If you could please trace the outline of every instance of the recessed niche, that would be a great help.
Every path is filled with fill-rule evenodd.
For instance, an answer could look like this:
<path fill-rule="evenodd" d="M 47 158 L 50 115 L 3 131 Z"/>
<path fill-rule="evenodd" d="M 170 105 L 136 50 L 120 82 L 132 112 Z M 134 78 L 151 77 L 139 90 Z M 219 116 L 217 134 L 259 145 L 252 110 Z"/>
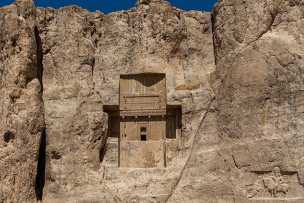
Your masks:
<path fill-rule="evenodd" d="M 52 159 L 54 159 L 59 160 L 61 157 L 61 155 L 58 155 L 60 154 L 54 151 L 52 151 Z"/>
<path fill-rule="evenodd" d="M 7 143 L 9 143 L 11 140 L 12 142 L 15 137 L 14 134 L 10 132 L 6 132 L 4 135 L 4 141 Z"/>

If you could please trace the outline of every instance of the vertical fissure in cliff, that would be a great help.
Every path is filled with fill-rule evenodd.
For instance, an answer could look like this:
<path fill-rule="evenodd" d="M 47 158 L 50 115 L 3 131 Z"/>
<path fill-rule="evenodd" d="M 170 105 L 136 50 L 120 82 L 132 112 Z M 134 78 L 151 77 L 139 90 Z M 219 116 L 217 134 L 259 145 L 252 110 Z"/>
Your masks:
<path fill-rule="evenodd" d="M 41 85 L 42 90 L 43 92 L 42 74 L 43 76 L 43 56 L 42 43 L 41 39 L 39 35 L 39 32 L 36 26 L 35 30 L 35 34 L 37 50 L 37 77 Z"/>
<path fill-rule="evenodd" d="M 214 59 L 215 65 L 216 67 L 217 61 L 217 56 L 216 51 L 215 47 L 216 49 L 215 42 L 216 35 L 215 32 L 215 14 L 213 11 L 211 14 L 212 32 L 213 48 Z"/>
<path fill-rule="evenodd" d="M 43 191 L 45 183 L 45 176 L 46 156 L 46 133 L 45 128 L 42 133 L 41 141 L 39 149 L 38 161 L 37 168 L 37 172 L 35 185 L 36 197 L 37 201 L 42 201 L 43 195 Z M 42 93 L 43 95 L 43 85 L 42 81 L 43 69 L 43 57 L 42 42 L 37 27 L 35 27 L 35 34 L 37 50 L 37 77 L 39 81 L 41 86 Z"/>
<path fill-rule="evenodd" d="M 46 135 L 45 130 L 44 128 L 42 135 L 41 142 L 39 150 L 38 163 L 37 169 L 36 184 L 35 183 L 36 197 L 37 201 L 41 201 L 43 196 L 43 190 L 45 183 L 45 175 L 46 157 L 46 152 L 45 154 L 46 148 Z"/>

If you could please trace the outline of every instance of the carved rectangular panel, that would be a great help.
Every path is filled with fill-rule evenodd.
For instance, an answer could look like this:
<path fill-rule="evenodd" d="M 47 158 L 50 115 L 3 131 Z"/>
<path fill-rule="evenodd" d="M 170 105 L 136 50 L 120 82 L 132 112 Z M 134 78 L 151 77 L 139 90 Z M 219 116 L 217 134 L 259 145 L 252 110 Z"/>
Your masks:
<path fill-rule="evenodd" d="M 123 119 L 121 119 L 121 130 L 120 128 L 121 136 L 121 140 L 124 141 L 140 141 L 141 139 L 141 135 L 146 135 L 146 141 L 159 141 L 164 139 L 166 130 L 166 118 L 164 117 L 159 116 L 157 117 L 150 117 L 152 118 L 144 117 L 140 117 L 136 118 L 132 117 L 127 117 Z M 145 130 L 143 129 L 141 128 L 145 128 Z"/>
<path fill-rule="evenodd" d="M 120 81 L 120 110 L 121 116 L 142 116 L 161 115 L 165 115 L 166 111 L 166 87 L 165 74 L 145 74 L 141 75 L 129 75 L 121 76 Z"/>
<path fill-rule="evenodd" d="M 248 172 L 245 177 L 246 181 L 247 197 L 253 200 L 264 200 L 269 199 L 278 200 L 278 199 L 289 201 L 289 199 L 295 199 L 293 198 L 302 199 L 304 196 L 304 191 L 303 186 L 299 184 L 298 176 L 296 172 L 281 172 L 279 167 L 274 167 L 273 171 L 263 172 Z"/>
<path fill-rule="evenodd" d="M 161 109 L 161 94 L 157 94 L 153 95 L 147 94 L 146 95 L 142 94 L 138 94 L 136 95 L 123 95 L 124 99 L 124 110 L 128 110 L 147 109 Z"/>

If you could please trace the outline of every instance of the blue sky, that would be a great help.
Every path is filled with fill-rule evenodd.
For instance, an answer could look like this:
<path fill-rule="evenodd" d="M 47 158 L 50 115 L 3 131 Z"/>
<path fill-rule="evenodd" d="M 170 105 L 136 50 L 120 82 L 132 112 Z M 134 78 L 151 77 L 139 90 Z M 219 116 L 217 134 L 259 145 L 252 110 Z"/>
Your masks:
<path fill-rule="evenodd" d="M 66 6 L 73 5 L 77 5 L 92 12 L 99 10 L 106 14 L 119 10 L 127 10 L 133 7 L 137 0 L 34 0 L 36 7 L 52 7 L 56 9 Z M 213 6 L 218 0 L 168 0 L 171 4 L 171 5 L 186 11 L 193 10 L 207 11 L 211 11 Z M 0 0 L 0 7 L 12 4 L 15 0 Z"/>

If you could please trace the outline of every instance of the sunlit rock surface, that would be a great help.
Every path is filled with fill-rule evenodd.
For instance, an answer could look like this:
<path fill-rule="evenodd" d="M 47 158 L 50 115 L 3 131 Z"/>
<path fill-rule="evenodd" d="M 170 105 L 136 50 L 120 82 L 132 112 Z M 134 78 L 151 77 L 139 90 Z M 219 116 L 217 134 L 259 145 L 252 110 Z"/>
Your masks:
<path fill-rule="evenodd" d="M 0 8 L 0 202 L 28 202 L 63 203 L 105 202 L 184 203 L 194 202 L 215 203 L 251 203 L 304 202 L 304 153 L 303 134 L 304 130 L 303 39 L 303 3 L 298 0 L 219 0 L 211 12 L 192 11 L 186 12 L 171 6 L 168 2 L 157 0 L 139 0 L 134 8 L 105 15 L 98 11 L 93 13 L 75 6 L 64 7 L 57 10 L 50 8 L 36 8 L 32 0 L 17 0 L 13 5 Z M 157 74 L 165 74 L 164 83 L 150 81 Z M 126 82 L 126 87 L 120 85 L 122 79 L 127 76 L 134 79 Z M 127 140 L 132 132 L 132 140 Z"/>

